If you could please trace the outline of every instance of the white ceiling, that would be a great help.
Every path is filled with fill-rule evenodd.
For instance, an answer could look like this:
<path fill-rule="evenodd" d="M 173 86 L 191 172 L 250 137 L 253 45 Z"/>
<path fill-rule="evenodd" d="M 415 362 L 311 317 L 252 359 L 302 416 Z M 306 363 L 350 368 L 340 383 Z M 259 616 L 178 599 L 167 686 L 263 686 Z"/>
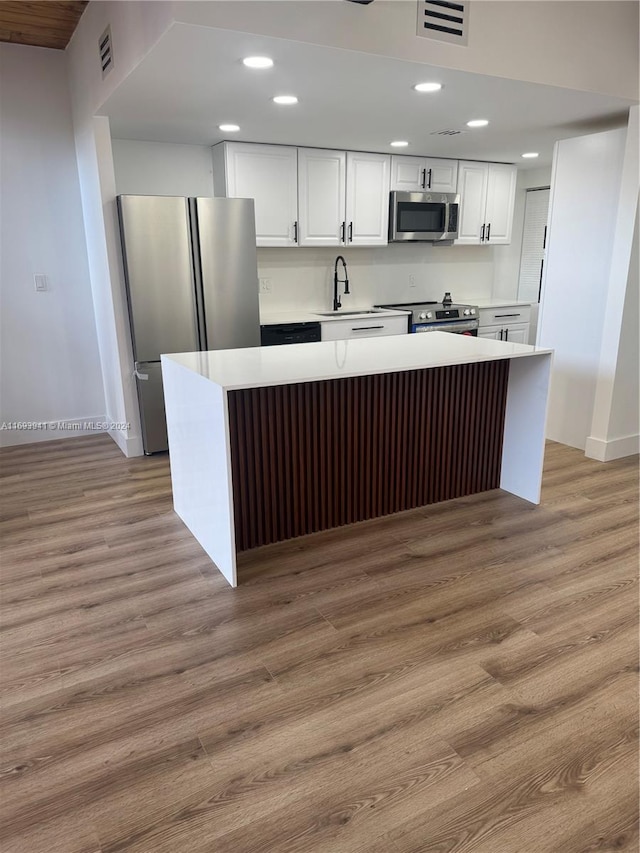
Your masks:
<path fill-rule="evenodd" d="M 361 53 L 218 29 L 175 24 L 105 103 L 100 113 L 110 116 L 112 135 L 116 138 L 208 145 L 230 138 L 246 141 L 442 156 L 518 163 L 522 168 L 550 165 L 554 140 L 621 125 L 632 100 L 468 73 Z M 248 70 L 240 60 L 247 55 L 269 55 L 276 65 L 267 71 Z M 436 80 L 445 88 L 434 94 L 418 94 L 411 88 L 416 82 Z M 272 104 L 272 95 L 297 94 L 300 103 L 292 108 Z M 489 118 L 489 127 L 471 130 L 464 124 L 472 118 Z M 242 132 L 231 135 L 220 132 L 217 125 L 228 122 L 239 124 Z M 399 138 L 410 141 L 408 149 L 390 149 L 389 143 Z M 463 130 L 457 137 L 432 135 L 443 130 Z M 539 151 L 539 159 L 521 160 L 522 152 Z"/>

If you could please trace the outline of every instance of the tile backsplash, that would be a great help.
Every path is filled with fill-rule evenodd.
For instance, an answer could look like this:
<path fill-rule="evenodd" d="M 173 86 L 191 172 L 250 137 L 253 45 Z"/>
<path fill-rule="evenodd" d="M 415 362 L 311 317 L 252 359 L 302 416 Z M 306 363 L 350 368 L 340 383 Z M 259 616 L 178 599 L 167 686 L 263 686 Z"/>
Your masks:
<path fill-rule="evenodd" d="M 270 292 L 260 294 L 260 305 L 262 314 L 286 311 L 330 310 L 332 301 L 334 261 L 339 253 L 347 260 L 351 294 L 343 298 L 343 307 L 354 309 L 381 303 L 440 300 L 445 291 L 450 291 L 454 300 L 461 302 L 491 297 L 494 273 L 494 254 L 503 247 L 408 245 L 404 244 L 375 248 L 304 248 L 296 249 L 258 248 L 258 271 L 260 279 L 268 279 Z M 343 278 L 341 265 L 338 274 Z"/>

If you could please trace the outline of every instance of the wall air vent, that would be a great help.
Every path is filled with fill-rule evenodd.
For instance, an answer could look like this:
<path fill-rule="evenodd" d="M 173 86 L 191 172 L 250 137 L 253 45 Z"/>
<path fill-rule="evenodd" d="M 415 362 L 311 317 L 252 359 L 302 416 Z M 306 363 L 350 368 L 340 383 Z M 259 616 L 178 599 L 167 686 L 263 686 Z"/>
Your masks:
<path fill-rule="evenodd" d="M 99 39 L 99 51 L 102 74 L 103 79 L 113 69 L 113 59 L 111 35 L 110 27 L 107 27 Z"/>
<path fill-rule="evenodd" d="M 417 19 L 417 36 L 466 46 L 468 42 L 468 21 L 470 2 L 463 0 L 459 2 L 440 0 L 418 0 L 417 5 L 418 10 Z"/>
<path fill-rule="evenodd" d="M 430 135 L 450 136 L 459 135 L 465 132 L 465 131 L 453 129 L 444 129 L 446 130 L 435 131 L 430 133 Z"/>

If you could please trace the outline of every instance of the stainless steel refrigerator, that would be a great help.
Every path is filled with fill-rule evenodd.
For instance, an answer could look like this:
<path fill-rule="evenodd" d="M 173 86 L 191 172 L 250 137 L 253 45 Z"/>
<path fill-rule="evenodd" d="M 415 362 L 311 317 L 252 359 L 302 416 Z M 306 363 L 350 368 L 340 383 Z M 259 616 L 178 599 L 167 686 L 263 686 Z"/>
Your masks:
<path fill-rule="evenodd" d="M 168 448 L 160 359 L 161 354 L 259 346 L 260 334 L 254 203 L 252 199 L 197 198 L 122 195 L 117 198 L 144 450 L 147 455 Z"/>

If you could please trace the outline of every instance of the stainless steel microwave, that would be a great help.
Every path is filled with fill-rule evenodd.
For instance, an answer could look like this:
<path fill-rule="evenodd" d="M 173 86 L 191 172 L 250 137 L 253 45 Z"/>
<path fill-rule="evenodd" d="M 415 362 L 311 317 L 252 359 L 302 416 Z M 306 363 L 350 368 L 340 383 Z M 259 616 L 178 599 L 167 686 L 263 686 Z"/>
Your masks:
<path fill-rule="evenodd" d="M 432 242 L 457 239 L 458 233 L 459 195 L 450 193 L 392 191 L 390 195 L 389 242 L 419 241 Z"/>

